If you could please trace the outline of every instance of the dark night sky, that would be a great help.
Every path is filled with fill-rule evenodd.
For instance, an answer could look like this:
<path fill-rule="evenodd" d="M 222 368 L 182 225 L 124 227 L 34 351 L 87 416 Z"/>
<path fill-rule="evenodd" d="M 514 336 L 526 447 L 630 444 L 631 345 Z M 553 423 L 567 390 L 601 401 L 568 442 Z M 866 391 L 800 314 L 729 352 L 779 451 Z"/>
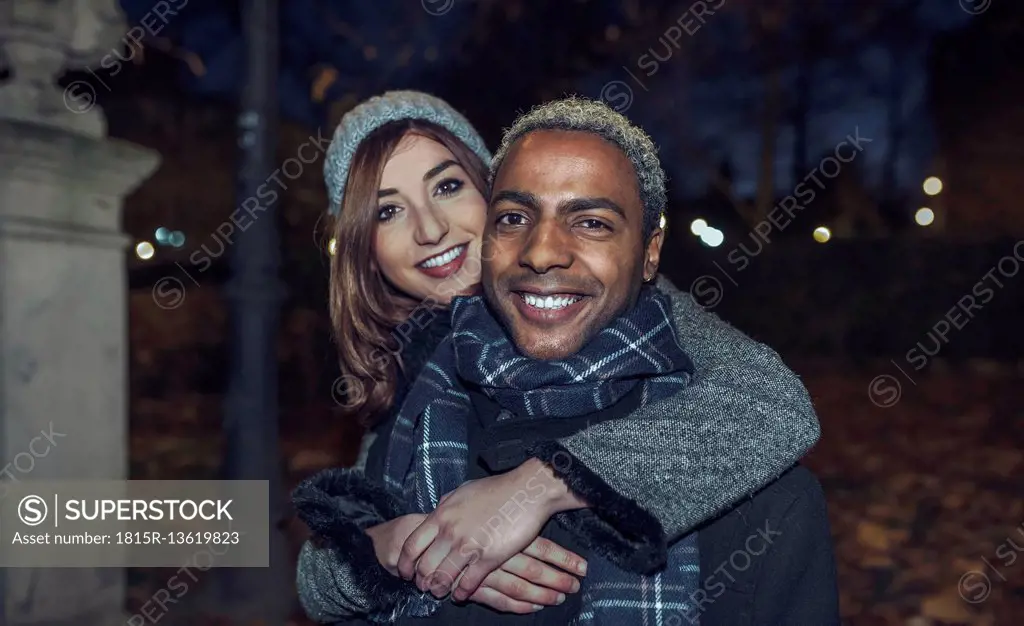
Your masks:
<path fill-rule="evenodd" d="M 334 68 L 338 75 L 325 92 L 325 102 L 350 94 L 362 98 L 389 88 L 410 87 L 436 92 L 462 107 L 492 142 L 519 109 L 560 93 L 571 92 L 593 97 L 615 93 L 631 101 L 626 113 L 650 132 L 662 149 L 663 162 L 677 194 L 699 193 L 706 184 L 707 163 L 696 163 L 693 154 L 734 163 L 739 194 L 754 192 L 760 138 L 755 105 L 763 100 L 763 75 L 757 69 L 758 44 L 737 50 L 737 12 L 750 0 L 736 0 L 701 25 L 685 15 L 693 10 L 693 2 L 649 2 L 644 7 L 660 5 L 658 16 L 645 22 L 629 12 L 631 3 L 618 0 L 580 0 L 539 7 L 485 11 L 485 2 L 426 0 L 375 0 L 371 1 L 285 0 L 281 2 L 282 69 L 278 84 L 283 115 L 313 125 L 322 124 L 328 107 L 310 98 L 312 83 L 322 67 Z M 899 163 L 899 183 L 906 190 L 917 186 L 928 171 L 934 144 L 926 100 L 928 46 L 935 33 L 964 25 L 971 17 L 956 0 L 921 0 L 914 20 L 891 26 L 889 34 L 857 42 L 812 65 L 812 94 L 807 147 L 809 165 L 858 127 L 860 135 L 874 140 L 859 161 L 871 182 L 877 182 L 887 148 L 885 105 L 877 84 L 892 68 L 902 76 L 902 112 L 908 141 Z M 181 62 L 175 83 L 196 95 L 235 98 L 242 80 L 242 51 L 237 1 L 171 0 L 181 11 L 165 20 L 154 19 L 154 0 L 120 0 L 131 22 L 158 26 L 143 36 L 173 42 L 180 52 L 203 60 L 200 75 Z M 793 128 L 784 122 L 778 134 L 776 170 L 778 189 L 792 188 Z M 844 34 L 843 12 L 860 10 L 846 0 L 830 0 L 819 4 L 835 15 L 834 36 Z M 681 20 L 691 24 L 683 49 L 666 47 L 665 32 Z M 783 91 L 791 94 L 795 71 L 789 66 L 782 73 Z M 798 15 L 808 4 L 792 1 L 789 16 Z M 876 3 L 883 12 L 904 2 Z M 587 59 L 585 63 L 558 61 L 569 57 Z"/>

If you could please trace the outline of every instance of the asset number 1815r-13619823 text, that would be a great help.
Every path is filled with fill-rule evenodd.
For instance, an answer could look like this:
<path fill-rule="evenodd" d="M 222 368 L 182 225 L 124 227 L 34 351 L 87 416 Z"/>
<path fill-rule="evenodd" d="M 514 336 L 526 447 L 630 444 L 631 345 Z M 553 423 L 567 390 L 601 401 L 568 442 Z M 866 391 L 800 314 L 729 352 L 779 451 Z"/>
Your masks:
<path fill-rule="evenodd" d="M 238 544 L 240 539 L 239 532 L 235 531 L 213 532 L 213 531 L 194 532 L 174 531 L 167 532 L 149 531 L 136 531 L 132 532 L 117 532 L 116 537 L 117 544 L 130 545 L 169 545 Z"/>

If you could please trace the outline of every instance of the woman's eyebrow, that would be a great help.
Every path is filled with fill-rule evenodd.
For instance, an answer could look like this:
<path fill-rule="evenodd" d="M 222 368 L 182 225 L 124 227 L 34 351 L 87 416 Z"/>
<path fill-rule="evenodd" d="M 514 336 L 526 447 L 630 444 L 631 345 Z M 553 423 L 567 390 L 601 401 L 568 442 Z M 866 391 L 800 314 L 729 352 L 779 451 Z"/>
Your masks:
<path fill-rule="evenodd" d="M 459 163 L 452 159 L 448 159 L 435 166 L 426 172 L 423 177 L 423 181 L 425 182 L 435 177 L 448 168 L 454 166 L 459 166 Z"/>
<path fill-rule="evenodd" d="M 449 159 L 435 166 L 426 172 L 423 177 L 423 181 L 426 182 L 435 177 L 447 169 L 453 166 L 459 166 L 459 162 Z M 382 198 L 391 195 L 397 194 L 398 190 L 394 188 L 386 188 L 378 190 L 378 198 Z"/>

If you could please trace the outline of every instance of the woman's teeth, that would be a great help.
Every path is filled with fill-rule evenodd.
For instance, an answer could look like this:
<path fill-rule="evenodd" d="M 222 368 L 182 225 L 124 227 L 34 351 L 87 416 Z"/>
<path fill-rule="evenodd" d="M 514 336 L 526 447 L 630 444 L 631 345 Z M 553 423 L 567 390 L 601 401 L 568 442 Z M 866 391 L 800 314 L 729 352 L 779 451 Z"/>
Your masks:
<path fill-rule="evenodd" d="M 442 266 L 449 263 L 462 254 L 465 249 L 465 246 L 458 246 L 448 251 L 434 257 L 432 257 L 421 263 L 420 266 L 424 268 L 429 268 Z"/>
<path fill-rule="evenodd" d="M 526 303 L 533 307 L 541 309 L 559 309 L 564 308 L 579 301 L 582 296 L 537 296 L 532 294 L 522 293 L 521 296 Z"/>

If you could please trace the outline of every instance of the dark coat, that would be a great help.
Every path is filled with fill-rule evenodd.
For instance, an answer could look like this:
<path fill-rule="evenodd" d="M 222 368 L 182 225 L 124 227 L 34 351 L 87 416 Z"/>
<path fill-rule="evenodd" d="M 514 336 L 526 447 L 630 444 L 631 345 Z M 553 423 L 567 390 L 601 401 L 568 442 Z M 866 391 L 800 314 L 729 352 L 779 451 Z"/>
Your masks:
<path fill-rule="evenodd" d="M 701 587 L 693 597 L 701 626 L 833 626 L 839 624 L 838 593 L 835 562 L 824 494 L 816 477 L 805 467 L 797 465 L 750 498 L 698 529 Z M 694 623 L 684 619 L 678 626 Z"/>
<path fill-rule="evenodd" d="M 705 626 L 831 626 L 839 624 L 835 567 L 824 496 L 812 472 L 798 465 L 758 492 L 699 528 L 701 588 L 693 594 L 696 614 L 670 616 L 663 626 L 682 626 L 699 623 Z M 448 316 L 441 315 L 430 324 L 411 333 L 402 350 L 405 373 L 399 381 L 394 408 L 373 430 L 378 435 L 370 448 L 365 470 L 368 478 L 382 482 L 388 439 L 401 404 L 410 385 L 450 328 Z M 359 618 L 342 622 L 348 624 L 369 624 Z"/>
<path fill-rule="evenodd" d="M 837 626 L 839 622 L 836 570 L 824 494 L 816 477 L 805 467 L 796 465 L 760 491 L 698 528 L 701 587 L 692 594 L 694 613 L 667 618 L 665 626 L 682 626 L 699 623 L 703 626 Z M 448 606 L 440 618 L 446 625 L 463 612 L 477 621 L 484 609 L 468 610 Z M 499 623 L 540 624 L 545 610 L 534 616 L 492 616 Z M 527 438 L 516 440 L 517 447 L 526 445 L 529 439 L 562 436 L 535 425 Z M 430 624 L 442 622 L 406 618 L 401 624 Z M 565 545 L 587 557 L 587 552 L 578 545 Z M 525 450 L 509 458 L 526 457 Z M 496 442 L 492 440 L 487 447 L 493 448 Z"/>

